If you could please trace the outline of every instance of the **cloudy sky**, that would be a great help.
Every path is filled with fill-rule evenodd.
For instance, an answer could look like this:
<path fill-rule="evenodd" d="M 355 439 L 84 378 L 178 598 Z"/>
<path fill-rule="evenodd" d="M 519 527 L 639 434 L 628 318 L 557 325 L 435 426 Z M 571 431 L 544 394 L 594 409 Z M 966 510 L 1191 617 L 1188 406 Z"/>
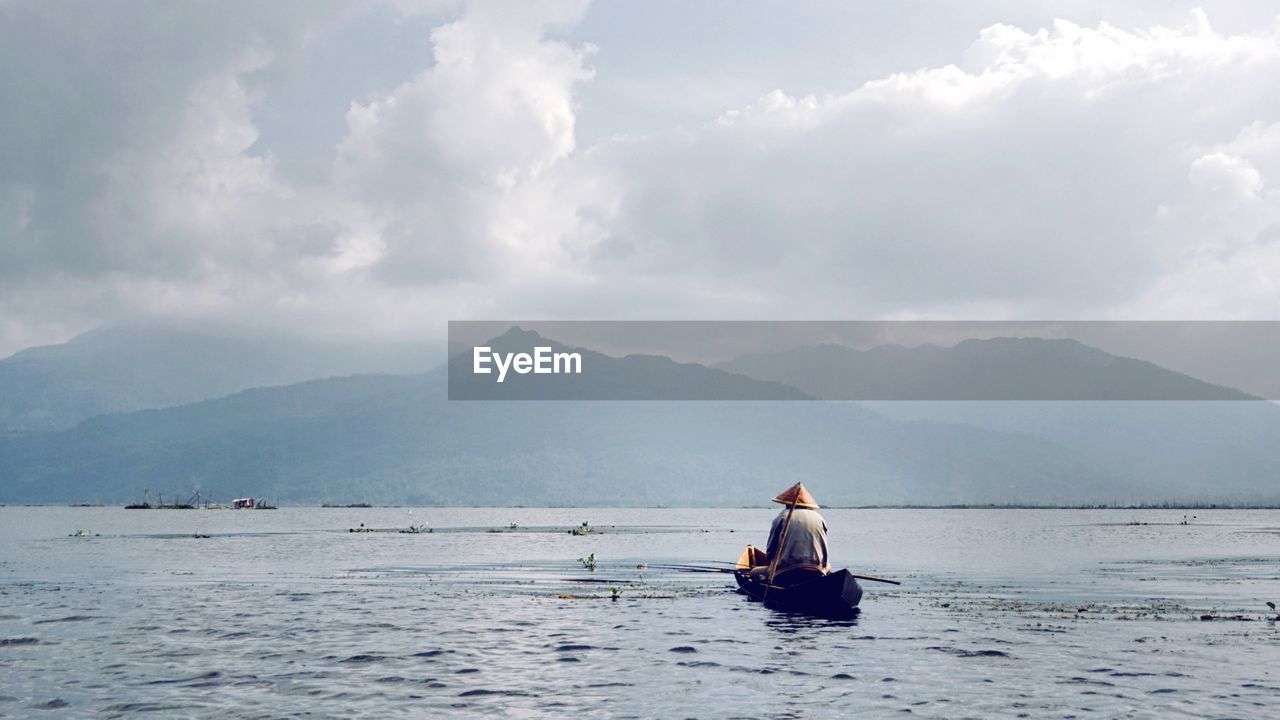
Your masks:
<path fill-rule="evenodd" d="M 1035 2 L 569 2 L 98 2 L 0 1 L 0 355 L 111 323 L 151 320 L 258 327 L 352 339 L 440 337 L 448 319 L 880 319 L 1280 319 L 1280 22 L 1274 2 Z"/>

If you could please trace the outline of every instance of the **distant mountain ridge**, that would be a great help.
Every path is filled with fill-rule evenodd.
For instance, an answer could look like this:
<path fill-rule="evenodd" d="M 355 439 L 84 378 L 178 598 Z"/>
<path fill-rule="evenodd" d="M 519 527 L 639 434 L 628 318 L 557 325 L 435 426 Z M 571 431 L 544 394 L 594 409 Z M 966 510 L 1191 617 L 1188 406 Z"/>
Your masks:
<path fill-rule="evenodd" d="M 330 376 L 376 372 L 419 372 L 438 362 L 438 355 L 410 347 L 339 344 L 258 335 L 206 333 L 161 326 L 118 326 L 91 331 L 63 344 L 30 348 L 0 360 L 0 433 L 63 430 L 96 415 L 178 405 L 219 397 L 253 387 L 280 385 Z"/>
<path fill-rule="evenodd" d="M 1068 501 L 1076 496 L 1141 498 L 1143 492 L 1078 461 L 1052 444 L 1014 434 L 920 422 L 895 422 L 852 404 L 808 402 L 453 402 L 446 400 L 444 368 L 423 375 L 337 378 L 255 390 L 181 407 L 96 417 L 68 431 L 0 440 L 0 501 L 13 502 L 121 501 L 141 496 L 143 488 L 182 495 L 199 488 L 207 497 L 264 496 L 286 503 L 362 502 L 443 505 L 750 505 L 772 496 L 778 484 L 800 476 L 822 487 L 824 503 L 905 503 L 927 498 L 941 502 Z"/>
<path fill-rule="evenodd" d="M 1012 403 L 1022 417 L 973 417 L 973 425 L 925 414 L 894 418 L 850 402 L 459 402 L 447 400 L 448 367 L 421 374 L 341 377 L 244 391 L 179 407 L 102 415 L 63 431 L 0 437 L 0 502 L 121 501 L 140 497 L 144 488 L 178 494 L 200 489 L 206 497 L 266 496 L 283 503 L 362 502 L 443 505 L 756 505 L 785 483 L 801 478 L 821 491 L 823 503 L 839 505 L 1028 503 L 1280 502 L 1274 479 L 1280 471 L 1280 454 L 1271 440 L 1280 428 L 1271 403 L 1183 403 L 1198 408 L 1227 407 L 1226 414 L 1169 416 L 1166 410 L 1109 416 L 1103 434 L 1089 430 L 1096 418 L 1088 403 L 1067 403 L 1077 415 L 1063 419 L 1033 410 L 1031 403 Z M 615 380 L 626 370 L 673 388 L 696 376 L 724 381 L 727 375 L 667 360 L 611 358 Z M 555 343 L 542 337 L 513 336 L 506 341 Z M 886 413 L 913 403 L 886 403 Z M 971 403 L 940 403 L 951 410 Z"/>
<path fill-rule="evenodd" d="M 839 345 L 803 346 L 775 353 L 751 355 L 713 365 L 717 368 L 759 379 L 785 383 L 817 398 L 866 401 L 935 400 L 988 401 L 1019 400 L 1174 400 L 1197 401 L 1257 399 L 1242 392 L 1208 383 L 1145 361 L 1113 355 L 1070 339 L 1018 338 L 966 339 L 953 347 L 885 345 L 862 350 Z"/>

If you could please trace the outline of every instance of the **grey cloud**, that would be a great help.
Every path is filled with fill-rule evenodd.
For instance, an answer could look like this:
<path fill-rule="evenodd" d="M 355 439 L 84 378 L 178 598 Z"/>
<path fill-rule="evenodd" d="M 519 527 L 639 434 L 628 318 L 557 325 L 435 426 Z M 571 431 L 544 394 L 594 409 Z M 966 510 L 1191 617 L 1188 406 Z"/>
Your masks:
<path fill-rule="evenodd" d="M 680 14 L 679 8 L 595 8 L 567 3 L 21 3 L 0 6 L 0 136 L 0 352 L 137 316 L 220 321 L 335 334 L 439 335 L 444 320 L 511 315 L 554 317 L 1272 317 L 1280 268 L 1277 246 L 1280 103 L 1265 88 L 1280 68 L 1277 33 L 1257 26 L 1255 4 L 1211 5 L 1206 17 L 1142 5 L 1077 4 L 1066 9 L 1085 23 L 1049 25 L 1024 7 L 985 3 L 954 12 L 959 27 L 889 48 L 856 71 L 829 73 L 790 55 L 805 47 L 798 29 L 778 24 L 776 92 L 765 92 L 751 64 L 699 65 L 708 52 L 742 53 L 747 43 L 681 50 L 698 32 L 671 35 L 655 48 L 629 45 L 630 66 L 608 54 L 631 13 Z M 859 37 L 889 37 L 926 19 L 869 14 Z M 647 96 L 671 100 L 632 122 L 624 107 L 643 114 Z M 655 52 L 666 59 L 647 77 L 636 76 Z M 797 15 L 844 17 L 820 4 Z M 786 8 L 767 7 L 752 16 L 787 18 Z M 724 79 L 732 92 L 701 92 Z M 839 32 L 814 30 L 829 45 Z M 583 142 L 582 117 L 596 123 Z"/>

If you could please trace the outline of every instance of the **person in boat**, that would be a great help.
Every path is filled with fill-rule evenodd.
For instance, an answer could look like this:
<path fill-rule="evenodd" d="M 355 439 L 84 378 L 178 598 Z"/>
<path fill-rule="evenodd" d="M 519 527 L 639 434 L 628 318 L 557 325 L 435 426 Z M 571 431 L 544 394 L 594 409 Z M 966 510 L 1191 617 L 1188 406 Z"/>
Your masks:
<path fill-rule="evenodd" d="M 815 500 L 802 483 L 796 483 L 772 500 L 786 506 L 773 521 L 766 550 L 762 552 L 757 548 L 749 546 L 745 555 L 751 565 L 751 576 L 761 582 L 768 582 L 771 571 L 773 585 L 788 586 L 818 578 L 830 572 L 826 523 Z"/>

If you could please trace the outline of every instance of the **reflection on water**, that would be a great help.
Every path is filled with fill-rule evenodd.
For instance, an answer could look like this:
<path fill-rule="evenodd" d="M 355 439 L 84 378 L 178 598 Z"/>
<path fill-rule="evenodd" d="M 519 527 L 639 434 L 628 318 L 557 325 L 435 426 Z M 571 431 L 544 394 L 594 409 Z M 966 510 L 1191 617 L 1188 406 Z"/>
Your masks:
<path fill-rule="evenodd" d="M 833 560 L 854 570 L 904 580 L 902 588 L 865 582 L 862 613 L 851 620 L 829 621 L 774 613 L 740 595 L 728 574 L 683 571 L 666 565 L 733 560 L 747 542 L 762 543 L 772 510 L 482 509 L 284 509 L 276 511 L 129 511 L 111 508 L 0 508 L 0 716 L 274 716 L 351 717 L 467 715 L 631 717 L 798 717 L 902 713 L 934 717 L 1098 714 L 1264 716 L 1280 702 L 1280 634 L 1265 601 L 1280 601 L 1280 512 L 1200 511 L 1189 526 L 1173 511 L 828 511 Z M 572 536 L 584 520 L 600 532 Z M 433 532 L 395 532 L 422 523 Z M 591 553 L 598 559 L 593 571 L 580 561 Z"/>
<path fill-rule="evenodd" d="M 860 609 L 855 617 L 838 619 L 825 619 L 809 617 L 797 614 L 774 612 L 765 621 L 765 625 L 770 631 L 802 637 L 809 637 L 816 633 L 825 632 L 837 632 L 847 628 L 856 627 Z"/>

